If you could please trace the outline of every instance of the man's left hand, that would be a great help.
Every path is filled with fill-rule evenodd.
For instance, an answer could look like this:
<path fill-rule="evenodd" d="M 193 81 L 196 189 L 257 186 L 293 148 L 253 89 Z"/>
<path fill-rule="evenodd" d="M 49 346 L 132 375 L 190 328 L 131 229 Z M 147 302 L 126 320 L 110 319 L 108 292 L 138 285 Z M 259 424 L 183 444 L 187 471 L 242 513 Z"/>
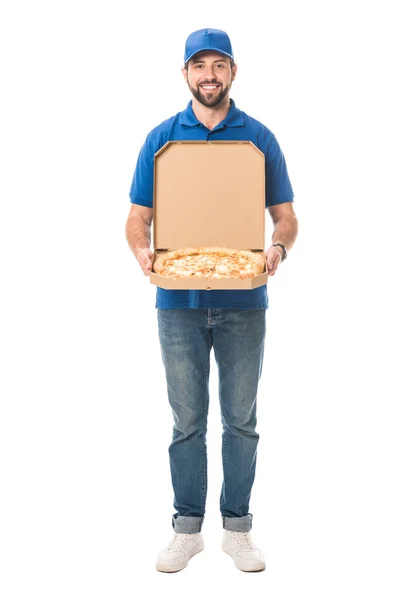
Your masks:
<path fill-rule="evenodd" d="M 266 261 L 268 276 L 273 276 L 277 270 L 279 265 L 281 262 L 282 255 L 283 253 L 282 249 L 278 246 L 271 246 L 265 253 Z"/>

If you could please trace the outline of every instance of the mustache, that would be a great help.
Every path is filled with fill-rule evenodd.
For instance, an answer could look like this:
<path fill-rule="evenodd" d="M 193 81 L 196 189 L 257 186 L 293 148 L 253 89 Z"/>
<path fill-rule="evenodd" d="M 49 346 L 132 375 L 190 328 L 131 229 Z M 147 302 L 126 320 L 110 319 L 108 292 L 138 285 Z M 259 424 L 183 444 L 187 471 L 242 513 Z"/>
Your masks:
<path fill-rule="evenodd" d="M 211 81 L 203 81 L 198 84 L 199 85 L 211 85 L 216 84 L 221 85 L 221 83 L 219 81 L 215 80 Z"/>

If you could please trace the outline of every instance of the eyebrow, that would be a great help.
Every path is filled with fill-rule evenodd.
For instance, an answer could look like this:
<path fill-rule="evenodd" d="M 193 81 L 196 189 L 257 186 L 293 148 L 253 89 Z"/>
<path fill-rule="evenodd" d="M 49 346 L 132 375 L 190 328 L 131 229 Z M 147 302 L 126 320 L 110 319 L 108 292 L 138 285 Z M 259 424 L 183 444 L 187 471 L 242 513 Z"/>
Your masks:
<path fill-rule="evenodd" d="M 200 59 L 193 59 L 192 62 L 192 64 L 203 63 L 205 63 L 205 61 Z M 223 58 L 212 61 L 215 63 L 220 62 L 228 62 L 227 59 Z"/>

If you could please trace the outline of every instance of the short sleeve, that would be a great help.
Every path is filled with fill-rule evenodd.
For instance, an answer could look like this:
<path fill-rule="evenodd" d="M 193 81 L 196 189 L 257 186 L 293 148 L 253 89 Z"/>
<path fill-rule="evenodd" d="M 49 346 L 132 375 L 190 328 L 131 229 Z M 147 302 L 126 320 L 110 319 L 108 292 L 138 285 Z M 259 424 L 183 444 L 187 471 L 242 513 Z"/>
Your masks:
<path fill-rule="evenodd" d="M 134 173 L 129 195 L 130 197 L 131 203 L 138 204 L 151 208 L 153 207 L 153 191 L 154 155 L 153 144 L 152 144 L 149 136 L 148 136 L 140 151 Z"/>
<path fill-rule="evenodd" d="M 266 165 L 266 207 L 288 202 L 293 202 L 294 194 L 287 170 L 285 159 L 280 147 L 274 135 L 268 145 L 265 157 Z"/>

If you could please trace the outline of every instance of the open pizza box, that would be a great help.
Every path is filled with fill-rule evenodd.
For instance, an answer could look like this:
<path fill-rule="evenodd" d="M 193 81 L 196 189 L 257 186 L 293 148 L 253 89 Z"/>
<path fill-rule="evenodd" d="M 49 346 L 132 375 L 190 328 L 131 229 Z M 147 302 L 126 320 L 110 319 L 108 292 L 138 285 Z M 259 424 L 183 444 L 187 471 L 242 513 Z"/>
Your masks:
<path fill-rule="evenodd" d="M 250 141 L 173 141 L 167 143 L 155 154 L 154 163 L 153 236 L 154 255 L 153 262 L 159 254 L 178 249 L 217 246 L 263 253 L 265 234 L 265 155 Z M 204 277 L 188 278 L 164 277 L 151 270 L 150 282 L 165 289 L 252 289 L 267 283 L 267 272 L 248 279 L 228 278 L 217 279 Z"/>

